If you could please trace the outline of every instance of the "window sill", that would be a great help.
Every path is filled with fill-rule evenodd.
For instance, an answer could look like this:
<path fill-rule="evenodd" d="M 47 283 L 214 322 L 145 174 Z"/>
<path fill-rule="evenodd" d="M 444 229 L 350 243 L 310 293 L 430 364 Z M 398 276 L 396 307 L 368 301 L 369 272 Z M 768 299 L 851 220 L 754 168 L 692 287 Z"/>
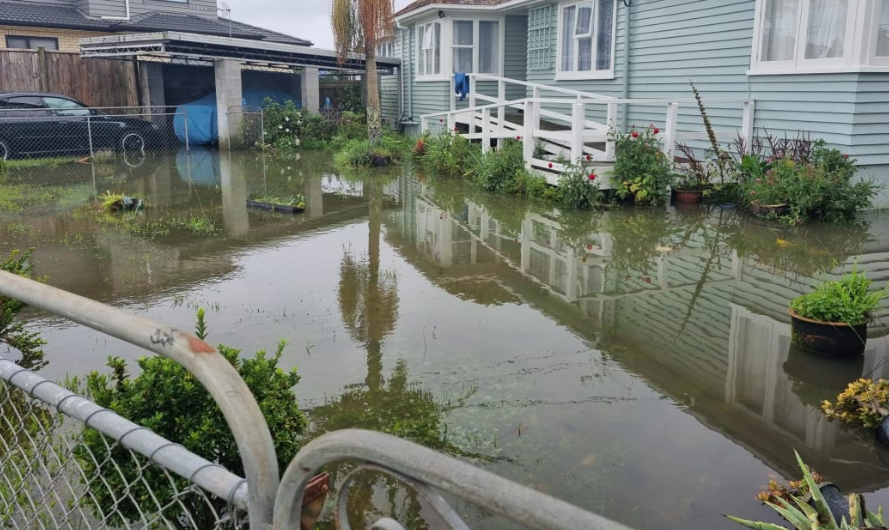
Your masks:
<path fill-rule="evenodd" d="M 834 66 L 799 68 L 775 69 L 750 69 L 745 73 L 749 76 L 791 75 L 824 74 L 861 73 L 873 72 L 874 73 L 889 73 L 889 65 L 860 65 L 856 66 Z"/>
<path fill-rule="evenodd" d="M 575 72 L 557 72 L 554 79 L 557 81 L 576 81 L 599 80 L 613 80 L 616 78 L 613 71 L 604 71 L 600 72 L 591 72 L 589 73 L 585 72 L 581 73 Z"/>

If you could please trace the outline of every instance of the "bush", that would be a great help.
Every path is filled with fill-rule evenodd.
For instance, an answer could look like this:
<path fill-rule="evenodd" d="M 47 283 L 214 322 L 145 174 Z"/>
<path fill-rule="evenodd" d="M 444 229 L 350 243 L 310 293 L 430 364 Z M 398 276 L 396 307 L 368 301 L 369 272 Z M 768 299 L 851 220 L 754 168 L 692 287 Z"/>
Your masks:
<path fill-rule="evenodd" d="M 598 177 L 595 173 L 579 165 L 567 166 L 559 181 L 559 186 L 555 192 L 556 202 L 563 207 L 584 210 L 590 210 L 599 207 L 603 201 L 603 194 L 596 181 Z"/>
<path fill-rule="evenodd" d="M 330 120 L 321 114 L 312 114 L 297 108 L 291 100 L 280 104 L 268 98 L 263 102 L 264 138 L 264 149 L 284 151 L 298 149 L 323 149 L 333 146 L 342 146 L 349 141 L 367 136 L 366 120 L 363 114 L 348 112 L 343 112 L 338 120 Z"/>
<path fill-rule="evenodd" d="M 455 135 L 446 132 L 435 136 L 425 137 L 425 146 L 421 159 L 424 165 L 440 174 L 450 176 L 471 177 L 476 169 L 476 164 L 480 163 L 481 151 L 480 146 L 472 143 L 463 136 Z"/>
<path fill-rule="evenodd" d="M 87 397 L 167 439 L 179 442 L 187 449 L 241 476 L 244 470 L 236 443 L 219 408 L 210 395 L 193 375 L 174 361 L 161 357 L 144 357 L 137 362 L 142 373 L 133 379 L 128 375 L 126 362 L 119 358 L 109 358 L 108 365 L 112 372 L 111 377 L 95 372 L 87 376 L 84 390 Z M 173 521 L 194 520 L 200 528 L 212 528 L 216 513 L 224 514 L 228 508 L 225 498 L 209 502 L 199 496 L 176 494 L 189 490 L 189 483 L 183 479 L 169 479 L 160 468 L 144 465 L 132 457 L 128 450 L 107 443 L 98 431 L 86 428 L 82 432 L 82 445 L 75 448 L 75 453 L 84 471 L 84 480 L 91 494 L 84 497 L 98 514 L 115 514 L 108 522 L 114 526 L 125 526 L 124 520 L 134 523 L 141 520 L 141 514 L 155 511 L 158 502 L 165 507 L 164 516 Z M 282 341 L 272 356 L 260 351 L 251 359 L 241 359 L 239 350 L 220 346 L 219 351 L 237 370 L 258 402 L 271 431 L 280 469 L 285 469 L 300 447 L 307 420 L 299 409 L 293 388 L 300 379 L 295 370 L 286 372 L 277 367 L 287 342 Z M 198 313 L 198 336 L 207 336 L 201 309 Z M 129 488 L 130 495 L 121 500 L 112 493 Z M 77 391 L 81 385 L 76 379 L 67 383 Z"/>
<path fill-rule="evenodd" d="M 791 310 L 804 317 L 822 322 L 840 322 L 850 325 L 856 325 L 868 320 L 872 313 L 889 294 L 889 287 L 875 292 L 869 292 L 872 281 L 868 279 L 864 273 L 858 272 L 857 265 L 852 271 L 846 274 L 839 280 L 826 280 L 817 285 L 813 292 L 795 299 L 791 304 Z"/>
<path fill-rule="evenodd" d="M 857 169 L 853 161 L 837 150 L 828 148 L 822 139 L 811 143 L 811 148 L 805 148 L 805 140 L 797 140 L 795 149 L 776 149 L 768 159 L 760 155 L 748 155 L 742 159 L 739 169 L 744 201 L 748 208 L 755 209 L 760 206 L 786 205 L 790 212 L 784 216 L 785 221 L 796 224 L 812 220 L 834 221 L 847 221 L 853 219 L 862 210 L 869 207 L 879 188 L 873 181 L 855 181 Z"/>
<path fill-rule="evenodd" d="M 652 126 L 638 131 L 634 126 L 629 135 L 615 135 L 616 153 L 614 175 L 619 185 L 616 190 L 616 195 L 622 199 L 632 197 L 637 204 L 656 204 L 663 203 L 669 195 L 667 191 L 674 178 L 672 164 L 661 150 L 657 136 L 659 130 Z"/>
<path fill-rule="evenodd" d="M 334 157 L 335 164 L 340 167 L 367 168 L 399 162 L 407 149 L 404 140 L 391 134 L 384 134 L 379 143 L 372 146 L 368 139 L 354 139 L 346 141 L 343 146 Z"/>

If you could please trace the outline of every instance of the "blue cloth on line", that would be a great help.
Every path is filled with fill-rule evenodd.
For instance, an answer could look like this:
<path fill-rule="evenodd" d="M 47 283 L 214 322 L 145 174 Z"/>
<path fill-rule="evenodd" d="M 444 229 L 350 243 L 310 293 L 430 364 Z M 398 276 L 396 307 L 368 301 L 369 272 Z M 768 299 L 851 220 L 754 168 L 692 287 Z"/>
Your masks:
<path fill-rule="evenodd" d="M 463 101 L 466 97 L 469 92 L 469 86 L 470 80 L 466 73 L 454 73 L 455 87 L 455 93 L 460 96 L 460 100 Z"/>

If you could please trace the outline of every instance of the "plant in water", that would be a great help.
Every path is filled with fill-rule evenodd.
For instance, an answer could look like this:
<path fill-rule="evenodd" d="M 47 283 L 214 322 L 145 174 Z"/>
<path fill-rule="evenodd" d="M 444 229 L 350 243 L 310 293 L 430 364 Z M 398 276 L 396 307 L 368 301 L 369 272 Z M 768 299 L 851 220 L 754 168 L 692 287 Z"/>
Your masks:
<path fill-rule="evenodd" d="M 175 228 L 185 229 L 196 235 L 211 235 L 216 233 L 217 229 L 214 221 L 205 215 L 197 216 L 194 215 L 186 218 L 175 218 L 170 221 L 170 225 Z"/>
<path fill-rule="evenodd" d="M 440 174 L 450 176 L 471 177 L 480 157 L 480 146 L 471 143 L 465 137 L 458 135 L 454 136 L 449 133 L 443 133 L 438 135 L 429 137 L 426 142 L 426 147 L 421 158 L 424 165 L 430 169 Z"/>
<path fill-rule="evenodd" d="M 816 285 L 813 292 L 797 298 L 791 302 L 791 309 L 800 316 L 822 322 L 843 323 L 852 326 L 865 322 L 871 317 L 873 312 L 889 294 L 889 287 L 872 292 L 870 288 L 872 281 L 868 279 L 865 273 L 859 271 L 857 262 L 852 271 L 843 275 L 839 280 L 825 280 Z"/>
<path fill-rule="evenodd" d="M 881 507 L 877 513 L 868 512 L 865 508 L 863 496 L 856 494 L 848 495 L 848 520 L 844 512 L 841 520 L 837 521 L 837 515 L 831 511 L 831 506 L 819 488 L 819 484 L 814 475 L 804 463 L 797 452 L 796 457 L 804 476 L 803 481 L 811 497 L 811 501 L 798 495 L 792 495 L 788 498 L 780 497 L 775 498 L 775 502 L 765 502 L 797 530 L 885 530 L 885 523 Z M 787 530 L 786 527 L 770 523 L 750 521 L 731 516 L 726 516 L 731 520 L 753 530 Z"/>
<path fill-rule="evenodd" d="M 593 170 L 586 168 L 579 164 L 566 165 L 559 181 L 559 185 L 555 192 L 556 202 L 562 207 L 583 210 L 590 210 L 601 206 L 603 199 L 603 194 L 599 187 L 598 176 Z"/>
<path fill-rule="evenodd" d="M 808 484 L 804 479 L 796 481 L 790 480 L 785 484 L 774 479 L 770 479 L 765 490 L 758 493 L 756 498 L 763 503 L 769 503 L 776 504 L 779 498 L 789 502 L 794 497 L 803 497 L 808 494 L 810 490 Z M 817 484 L 825 482 L 824 477 L 810 467 L 809 471 Z"/>
<path fill-rule="evenodd" d="M 378 166 L 384 166 L 400 161 L 407 147 L 402 139 L 391 133 L 387 133 L 374 143 L 364 139 L 356 139 L 346 142 L 342 148 L 334 157 L 335 164 L 340 167 L 368 168 Z"/>
<path fill-rule="evenodd" d="M 19 352 L 21 359 L 17 362 L 22 367 L 36 371 L 45 365 L 43 347 L 46 343 L 40 337 L 38 333 L 27 331 L 25 327 L 25 323 L 16 317 L 25 306 L 22 302 L 0 295 L 0 344 L 5 344 L 11 349 Z M 0 262 L 0 270 L 26 278 L 32 278 L 33 266 L 29 263 L 30 251 L 24 253 L 14 249 L 6 259 Z"/>
<path fill-rule="evenodd" d="M 108 359 L 111 376 L 92 371 L 83 384 L 76 379 L 66 382 L 70 389 L 83 392 L 100 406 L 106 407 L 165 438 L 181 443 L 185 448 L 241 476 L 244 471 L 237 445 L 218 406 L 196 377 L 172 360 L 161 357 L 143 357 L 138 362 L 141 374 L 132 378 L 128 373 L 126 362 L 118 357 Z M 97 431 L 86 428 L 81 432 L 82 442 L 75 449 L 75 454 L 84 472 L 82 480 L 90 492 L 82 498 L 99 515 L 113 514 L 106 522 L 115 527 L 122 527 L 142 521 L 142 513 L 156 513 L 158 504 L 164 507 L 163 516 L 177 527 L 214 528 L 217 515 L 227 514 L 227 499 L 209 499 L 190 493 L 189 481 L 179 478 L 171 478 L 161 469 L 134 458 L 130 452 L 106 439 Z M 306 418 L 299 409 L 294 387 L 300 379 L 295 370 L 285 371 L 278 367 L 286 342 L 282 341 L 272 356 L 261 350 L 251 358 L 241 358 L 240 351 L 221 345 L 218 350 L 238 372 L 255 397 L 271 431 L 280 470 L 284 470 L 299 449 L 306 426 Z M 206 338 L 207 328 L 201 317 L 198 332 Z M 113 492 L 127 491 L 129 495 L 119 496 Z"/>
<path fill-rule="evenodd" d="M 264 195 L 253 200 L 262 203 L 278 205 L 290 206 L 298 208 L 305 208 L 305 200 L 303 195 L 299 195 L 286 197 L 279 197 L 272 195 Z"/>
<path fill-rule="evenodd" d="M 882 379 L 875 381 L 863 378 L 849 384 L 848 388 L 838 395 L 835 404 L 825 400 L 821 408 L 828 417 L 848 424 L 859 425 L 867 429 L 874 429 L 889 413 L 886 405 L 889 400 L 889 381 Z"/>
<path fill-rule="evenodd" d="M 667 197 L 667 191 L 674 178 L 672 163 L 660 149 L 658 136 L 659 130 L 653 126 L 641 129 L 632 128 L 630 134 L 621 135 L 612 130 L 609 134 L 616 144 L 616 156 L 613 171 L 617 184 L 616 194 L 620 199 L 632 198 L 637 204 L 659 204 L 664 202 Z"/>

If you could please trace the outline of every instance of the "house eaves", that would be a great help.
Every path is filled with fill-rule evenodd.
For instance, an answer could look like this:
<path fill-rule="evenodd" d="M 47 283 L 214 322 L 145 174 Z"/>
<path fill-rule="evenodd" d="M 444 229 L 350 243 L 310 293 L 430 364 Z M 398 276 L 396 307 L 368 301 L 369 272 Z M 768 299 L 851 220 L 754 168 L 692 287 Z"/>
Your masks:
<path fill-rule="evenodd" d="M 539 4 L 548 3 L 548 0 L 496 0 L 492 3 L 480 4 L 479 0 L 453 1 L 432 0 L 428 2 L 421 0 L 409 5 L 394 15 L 394 19 L 400 25 L 429 15 L 439 11 L 449 11 L 489 13 L 500 13 L 520 8 L 527 8 Z"/>

